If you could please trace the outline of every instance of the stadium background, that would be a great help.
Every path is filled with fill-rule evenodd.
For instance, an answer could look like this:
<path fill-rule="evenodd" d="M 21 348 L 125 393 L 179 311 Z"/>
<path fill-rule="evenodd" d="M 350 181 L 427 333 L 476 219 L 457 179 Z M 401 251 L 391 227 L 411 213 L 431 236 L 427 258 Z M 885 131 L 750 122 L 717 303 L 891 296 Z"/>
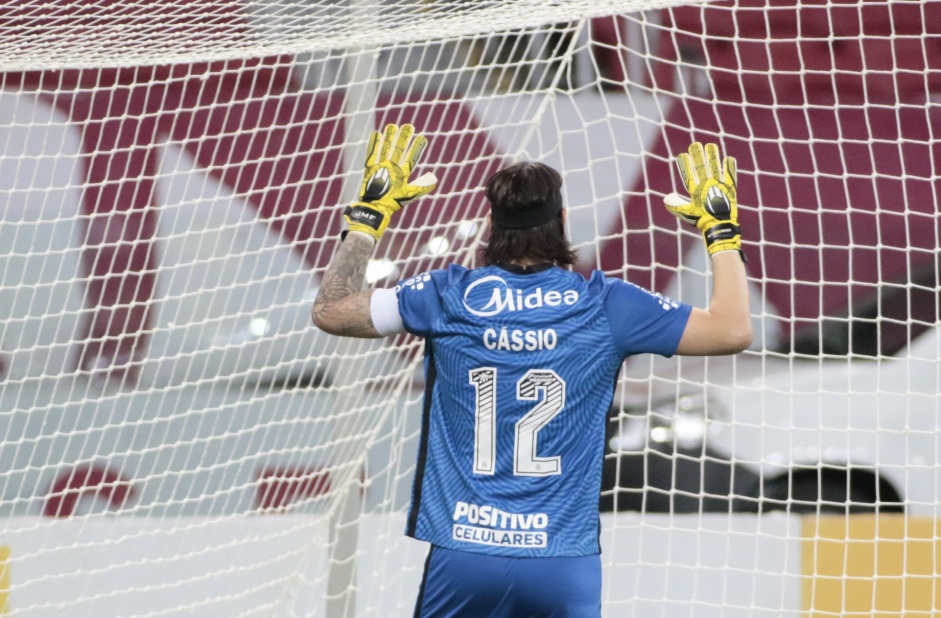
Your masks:
<path fill-rule="evenodd" d="M 3 489 L 6 607 L 41 616 L 70 606 L 76 615 L 119 615 L 147 592 L 115 592 L 111 573 L 153 592 L 147 611 L 171 613 L 217 598 L 238 605 L 232 573 L 255 582 L 237 585 L 288 614 L 324 600 L 327 582 L 329 533 L 323 520 L 302 518 L 334 509 L 331 491 L 350 478 L 364 480 L 360 539 L 377 539 L 358 564 L 359 607 L 409 607 L 423 550 L 404 547 L 393 515 L 371 530 L 370 512 L 398 512 L 407 500 L 420 383 L 395 392 L 396 411 L 345 457 L 366 462 L 352 470 L 334 462 L 335 418 L 351 401 L 337 366 L 343 351 L 307 326 L 309 301 L 341 228 L 335 207 L 348 199 L 341 58 L 320 52 L 172 64 L 6 71 L 0 96 L 3 207 L 0 306 L 9 308 L 0 330 L 0 410 L 4 421 Z M 481 39 L 430 43 L 422 53 L 392 46 L 378 56 L 376 123 L 410 120 L 432 136 L 427 166 L 442 179 L 442 192 L 426 206 L 403 213 L 387 248 L 399 277 L 424 270 L 473 247 L 476 232 L 459 227 L 484 212 L 476 187 L 508 157 L 537 156 L 564 171 L 572 232 L 584 262 L 693 303 L 704 303 L 707 266 L 693 234 L 680 234 L 657 200 L 676 185 L 670 158 L 694 138 L 717 136 L 742 169 L 743 216 L 755 292 L 756 352 L 876 355 L 896 351 L 937 321 L 937 296 L 872 307 L 887 285 L 905 289 L 916 272 L 935 274 L 918 285 L 937 291 L 938 176 L 939 2 L 778 5 L 740 2 L 736 11 L 690 7 L 650 12 L 651 22 L 603 17 Z M 617 556 L 606 572 L 606 600 L 612 608 L 681 607 L 692 599 L 706 612 L 771 615 L 855 599 L 928 611 L 938 594 L 933 576 L 933 519 L 881 519 L 870 559 L 853 580 L 861 590 L 806 588 L 805 573 L 849 575 L 850 558 L 832 567 L 807 559 L 831 532 L 788 514 L 765 515 L 729 532 L 727 515 L 606 514 L 605 548 Z M 7 3 L 5 16 L 41 34 L 64 6 L 88 21 L 104 5 L 124 20 L 118 5 L 48 3 L 45 15 L 30 3 Z M 364 347 L 357 361 L 392 375 L 412 373 L 416 344 L 402 341 L 395 351 Z M 221 3 L 206 3 L 213 27 L 181 32 L 196 41 L 247 27 Z M 457 55 L 477 58 L 477 70 L 432 72 L 421 85 L 423 67 Z M 876 534 L 865 526 L 832 532 L 851 559 L 854 538 Z M 354 404 L 368 410 L 389 404 L 389 391 L 377 390 Z M 273 511 L 272 518 L 210 526 L 215 518 Z M 898 537 L 909 541 L 907 558 L 885 562 Z M 569 70 L 559 71 L 551 46 L 568 46 Z M 658 365 L 631 366 L 662 388 Z M 406 564 L 392 585 L 370 575 Z M 192 553 L 200 558 L 185 572 L 165 568 Z M 450 241 L 448 255 L 427 250 L 444 237 Z M 302 585 L 256 583 L 284 577 Z M 902 590 L 901 572 L 914 576 Z"/>

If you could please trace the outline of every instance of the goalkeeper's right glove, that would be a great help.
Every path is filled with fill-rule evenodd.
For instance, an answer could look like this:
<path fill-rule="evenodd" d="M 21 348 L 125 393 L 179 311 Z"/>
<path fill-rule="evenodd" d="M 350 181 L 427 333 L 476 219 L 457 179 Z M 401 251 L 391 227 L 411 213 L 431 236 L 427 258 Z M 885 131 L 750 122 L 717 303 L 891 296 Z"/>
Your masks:
<path fill-rule="evenodd" d="M 677 165 L 683 182 L 690 196 L 691 202 L 676 193 L 669 193 L 664 199 L 664 204 L 669 211 L 695 226 L 702 232 L 707 251 L 711 255 L 724 251 L 733 250 L 738 251 L 744 261 L 745 257 L 741 249 L 741 229 L 738 223 L 736 191 L 736 159 L 727 155 L 720 170 L 718 147 L 714 144 L 707 144 L 704 152 L 702 144 L 696 142 L 689 147 L 688 152 L 677 156 Z"/>
<path fill-rule="evenodd" d="M 389 123 L 383 134 L 373 131 L 370 136 L 363 182 L 359 201 L 353 203 L 344 210 L 344 217 L 348 223 L 348 230 L 367 234 L 377 241 L 381 237 L 395 212 L 411 201 L 432 191 L 436 187 L 437 179 L 432 173 L 425 173 L 409 185 L 408 177 L 418 162 L 428 142 L 425 137 L 415 134 L 413 125 L 405 124 L 400 127 Z"/>

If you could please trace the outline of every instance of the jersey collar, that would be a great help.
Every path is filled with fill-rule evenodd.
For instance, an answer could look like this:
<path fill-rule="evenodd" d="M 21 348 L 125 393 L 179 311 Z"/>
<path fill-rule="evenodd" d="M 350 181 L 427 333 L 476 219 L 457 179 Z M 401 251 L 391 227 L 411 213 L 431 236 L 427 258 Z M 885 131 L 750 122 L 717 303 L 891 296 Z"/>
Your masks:
<path fill-rule="evenodd" d="M 554 267 L 556 265 L 552 263 L 540 263 L 526 266 L 505 262 L 497 262 L 493 265 L 509 272 L 522 275 L 542 272 Z"/>

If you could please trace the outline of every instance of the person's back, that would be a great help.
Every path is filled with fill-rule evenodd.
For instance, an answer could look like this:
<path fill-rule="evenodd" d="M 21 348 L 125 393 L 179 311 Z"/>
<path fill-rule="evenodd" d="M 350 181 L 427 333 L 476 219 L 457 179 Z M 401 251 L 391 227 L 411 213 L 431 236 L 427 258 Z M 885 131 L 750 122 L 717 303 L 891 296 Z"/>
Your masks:
<path fill-rule="evenodd" d="M 708 310 L 696 309 L 595 271 L 588 280 L 568 269 L 576 259 L 565 233 L 560 174 L 540 163 L 524 162 L 503 169 L 488 180 L 485 194 L 491 205 L 491 233 L 479 268 L 450 267 L 405 280 L 394 289 L 361 290 L 366 261 L 395 211 L 434 188 L 436 179 L 428 174 L 409 184 L 408 177 L 426 143 L 410 126 L 390 127 L 371 138 L 361 200 L 345 210 L 350 232 L 324 276 L 312 313 L 315 324 L 329 333 L 373 338 L 407 332 L 425 338 L 426 385 L 420 444 L 406 533 L 431 544 L 414 616 L 600 616 L 601 573 L 598 506 L 606 420 L 620 364 L 630 354 L 711 354 L 740 352 L 752 339 L 735 199 L 735 159 L 727 158 L 721 171 L 716 147 L 695 145 L 679 158 L 680 172 L 693 200 L 689 203 L 673 193 L 664 200 L 668 209 L 700 228 L 714 264 L 714 294 Z"/>
<path fill-rule="evenodd" d="M 406 331 L 427 337 L 427 376 L 431 382 L 427 441 L 421 450 L 419 468 L 423 481 L 417 484 L 407 533 L 442 547 L 511 556 L 579 556 L 599 553 L 597 506 L 600 491 L 605 425 L 618 370 L 626 355 L 637 349 L 671 355 L 679 340 L 690 308 L 596 273 L 590 280 L 551 264 L 523 269 L 506 263 L 469 270 L 457 266 L 404 282 L 397 300 Z"/>

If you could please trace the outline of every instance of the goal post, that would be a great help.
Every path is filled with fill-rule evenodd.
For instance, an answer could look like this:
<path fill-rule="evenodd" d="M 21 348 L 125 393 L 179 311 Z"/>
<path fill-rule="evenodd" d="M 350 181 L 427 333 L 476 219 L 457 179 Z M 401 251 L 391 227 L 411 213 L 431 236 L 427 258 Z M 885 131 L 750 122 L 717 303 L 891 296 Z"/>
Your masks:
<path fill-rule="evenodd" d="M 399 0 L 0 0 L 0 418 L 0 616 L 411 616 L 427 547 L 403 536 L 421 425 L 423 341 L 410 336 L 368 342 L 328 337 L 310 324 L 310 308 L 342 229 L 342 208 L 356 196 L 368 133 L 390 122 L 414 124 L 430 141 L 420 167 L 440 178 L 435 192 L 398 213 L 368 266 L 367 282 L 384 287 L 452 262 L 473 266 L 487 231 L 484 181 L 508 162 L 536 158 L 560 170 L 579 271 L 597 269 L 699 307 L 709 303 L 710 267 L 698 235 L 662 208 L 662 196 L 679 188 L 673 159 L 693 141 L 712 142 L 737 159 L 742 224 L 756 342 L 747 353 L 722 359 L 631 357 L 621 371 L 609 416 L 601 497 L 604 615 L 827 615 L 938 611 L 937 520 L 941 504 L 939 279 L 941 236 L 941 3 L 880 0 L 861 2 L 739 0 L 711 3 L 644 0 L 503 1 Z"/>

